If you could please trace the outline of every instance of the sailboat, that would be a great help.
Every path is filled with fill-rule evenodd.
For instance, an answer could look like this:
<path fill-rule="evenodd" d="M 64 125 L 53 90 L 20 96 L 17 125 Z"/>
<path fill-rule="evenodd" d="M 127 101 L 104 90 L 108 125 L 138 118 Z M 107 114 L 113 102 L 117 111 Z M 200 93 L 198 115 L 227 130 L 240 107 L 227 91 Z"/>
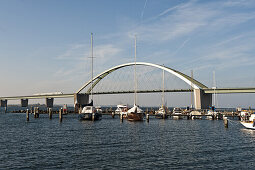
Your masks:
<path fill-rule="evenodd" d="M 91 102 L 84 107 L 83 108 L 80 114 L 79 115 L 79 119 L 82 120 L 91 120 L 89 121 L 100 120 L 102 116 L 102 115 L 99 109 L 96 109 L 93 105 L 93 33 L 91 33 L 91 60 L 92 58 L 91 66 L 92 64 L 91 69 Z"/>
<path fill-rule="evenodd" d="M 130 109 L 128 110 L 127 115 L 127 120 L 132 121 L 143 121 L 144 110 L 143 112 L 142 108 L 141 110 L 137 104 L 137 86 L 136 69 L 136 35 L 135 37 L 135 58 L 134 75 L 134 106 Z"/>
<path fill-rule="evenodd" d="M 216 111 L 216 88 L 217 90 L 215 76 L 215 71 L 213 71 L 213 85 L 212 89 L 214 90 L 213 97 L 213 101 L 211 109 L 207 111 L 207 119 L 215 119 L 219 120 L 217 119 L 222 119 L 223 117 L 223 115 L 219 112 Z"/>
<path fill-rule="evenodd" d="M 155 113 L 155 118 L 166 119 L 167 117 L 167 108 L 168 107 L 164 106 L 164 101 L 165 103 L 164 98 L 164 71 L 163 69 L 162 78 L 163 76 L 162 81 L 162 104 L 160 108 Z"/>

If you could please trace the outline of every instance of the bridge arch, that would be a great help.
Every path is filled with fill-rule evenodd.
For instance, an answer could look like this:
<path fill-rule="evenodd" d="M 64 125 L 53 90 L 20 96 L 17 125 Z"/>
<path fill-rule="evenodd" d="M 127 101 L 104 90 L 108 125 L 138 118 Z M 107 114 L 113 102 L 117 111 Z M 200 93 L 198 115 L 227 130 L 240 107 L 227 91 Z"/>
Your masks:
<path fill-rule="evenodd" d="M 185 82 L 189 85 L 192 86 L 193 89 L 201 89 L 206 88 L 208 87 L 204 85 L 198 81 L 185 74 L 171 68 L 164 66 L 161 65 L 144 62 L 131 62 L 133 63 L 128 63 L 119 65 L 111 68 L 99 74 L 95 77 L 93 79 L 93 83 L 92 88 L 93 88 L 104 78 L 111 73 L 121 68 L 131 66 L 136 64 L 137 65 L 141 65 L 155 67 L 166 71 L 175 76 L 179 78 Z M 90 80 L 79 89 L 76 93 L 79 93 L 85 88 L 91 84 L 92 80 Z M 87 92 L 88 93 L 90 93 L 91 89 L 90 87 Z"/>

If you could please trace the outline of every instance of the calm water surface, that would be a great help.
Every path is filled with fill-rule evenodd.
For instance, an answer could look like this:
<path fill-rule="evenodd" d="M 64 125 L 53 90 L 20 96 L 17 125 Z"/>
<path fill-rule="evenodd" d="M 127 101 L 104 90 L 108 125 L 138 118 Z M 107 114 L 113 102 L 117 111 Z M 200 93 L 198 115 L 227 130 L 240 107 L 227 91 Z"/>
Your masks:
<path fill-rule="evenodd" d="M 255 156 L 255 131 L 245 129 L 235 121 L 231 121 L 228 129 L 225 129 L 222 121 L 198 120 L 160 120 L 151 118 L 149 123 L 145 122 L 132 122 L 124 121 L 122 124 L 117 116 L 113 120 L 110 116 L 104 115 L 102 121 L 92 122 L 86 121 L 82 122 L 77 119 L 78 115 L 65 115 L 62 123 L 59 122 L 58 115 L 53 115 L 53 119 L 49 120 L 47 115 L 40 115 L 40 119 L 34 119 L 31 114 L 30 121 L 26 122 L 26 114 L 0 113 L 0 169 L 107 169 L 197 169 L 210 169 L 214 168 L 235 169 L 249 169 L 254 168 Z"/>

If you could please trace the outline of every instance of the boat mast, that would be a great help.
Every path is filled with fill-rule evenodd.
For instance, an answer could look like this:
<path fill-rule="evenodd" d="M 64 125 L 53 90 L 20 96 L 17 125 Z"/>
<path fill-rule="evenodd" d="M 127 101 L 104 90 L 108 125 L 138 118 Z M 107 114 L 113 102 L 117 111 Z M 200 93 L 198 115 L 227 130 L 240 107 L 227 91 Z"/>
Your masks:
<path fill-rule="evenodd" d="M 162 79 L 162 107 L 163 107 L 165 103 L 164 102 L 164 70 L 163 68 Z M 164 65 L 163 64 L 163 66 L 164 66 Z"/>
<path fill-rule="evenodd" d="M 137 84 L 136 69 L 136 51 L 137 53 L 136 49 L 137 45 L 136 44 L 137 38 L 135 34 L 135 59 L 134 74 L 134 105 L 136 105 L 137 101 Z"/>
<path fill-rule="evenodd" d="M 191 81 L 191 110 L 193 107 L 193 94 L 194 96 L 193 87 L 193 83 Z M 191 77 L 193 80 L 193 70 L 191 70 Z"/>
<path fill-rule="evenodd" d="M 93 102 L 93 33 L 91 33 L 91 99 Z"/>
<path fill-rule="evenodd" d="M 213 71 L 213 87 L 212 88 L 214 89 L 213 98 L 213 106 L 216 107 L 216 84 L 215 75 L 215 71 Z"/>

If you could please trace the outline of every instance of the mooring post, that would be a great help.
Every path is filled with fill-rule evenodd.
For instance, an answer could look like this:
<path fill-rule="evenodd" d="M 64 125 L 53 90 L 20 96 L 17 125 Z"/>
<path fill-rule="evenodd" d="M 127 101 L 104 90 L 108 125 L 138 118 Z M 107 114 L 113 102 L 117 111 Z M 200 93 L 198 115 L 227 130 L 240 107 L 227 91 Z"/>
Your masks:
<path fill-rule="evenodd" d="M 148 123 L 149 121 L 149 114 L 147 112 L 146 117 Z"/>
<path fill-rule="evenodd" d="M 112 113 L 112 118 L 116 117 L 115 116 L 115 113 L 113 111 Z"/>
<path fill-rule="evenodd" d="M 187 120 L 191 119 L 192 115 L 187 115 Z"/>
<path fill-rule="evenodd" d="M 92 121 L 96 120 L 95 119 L 95 113 L 92 113 Z"/>
<path fill-rule="evenodd" d="M 166 114 L 165 113 L 162 115 L 164 120 L 165 118 L 166 120 Z"/>
<path fill-rule="evenodd" d="M 120 119 L 122 123 L 123 121 L 123 115 L 124 114 L 120 113 Z"/>
<path fill-rule="evenodd" d="M 34 118 L 36 118 L 36 107 L 34 107 Z"/>
<path fill-rule="evenodd" d="M 5 108 L 5 113 L 7 113 L 7 105 Z"/>
<path fill-rule="evenodd" d="M 27 109 L 26 114 L 26 120 L 29 121 L 29 109 Z"/>
<path fill-rule="evenodd" d="M 223 119 L 225 128 L 228 128 L 228 121 L 227 117 L 224 117 Z"/>
<path fill-rule="evenodd" d="M 62 108 L 60 108 L 59 111 L 59 121 L 62 122 Z"/>
<path fill-rule="evenodd" d="M 36 117 L 39 118 L 39 107 L 37 107 Z"/>
<path fill-rule="evenodd" d="M 49 119 L 52 119 L 52 108 L 48 108 L 49 115 Z"/>

